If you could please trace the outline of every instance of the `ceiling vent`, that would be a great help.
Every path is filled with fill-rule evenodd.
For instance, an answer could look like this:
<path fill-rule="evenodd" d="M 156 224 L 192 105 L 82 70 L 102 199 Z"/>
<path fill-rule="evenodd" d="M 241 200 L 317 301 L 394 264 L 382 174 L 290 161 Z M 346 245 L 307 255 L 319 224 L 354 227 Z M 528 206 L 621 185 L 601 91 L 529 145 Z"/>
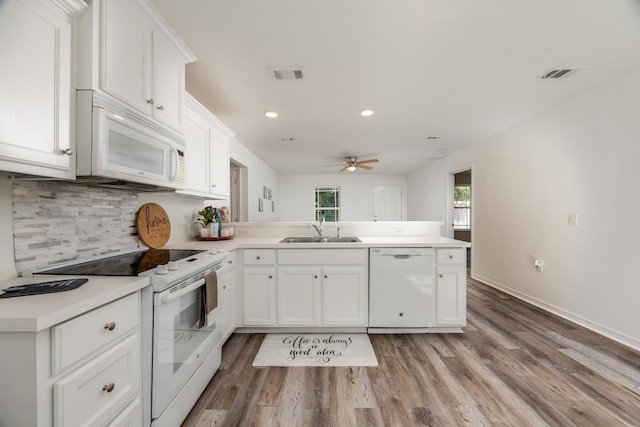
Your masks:
<path fill-rule="evenodd" d="M 302 67 L 292 67 L 290 68 L 271 68 L 270 71 L 272 78 L 277 81 L 290 80 L 302 80 L 304 75 Z"/>
<path fill-rule="evenodd" d="M 574 68 L 556 68 L 549 71 L 539 78 L 542 79 L 554 79 L 565 78 L 573 74 L 580 69 Z"/>

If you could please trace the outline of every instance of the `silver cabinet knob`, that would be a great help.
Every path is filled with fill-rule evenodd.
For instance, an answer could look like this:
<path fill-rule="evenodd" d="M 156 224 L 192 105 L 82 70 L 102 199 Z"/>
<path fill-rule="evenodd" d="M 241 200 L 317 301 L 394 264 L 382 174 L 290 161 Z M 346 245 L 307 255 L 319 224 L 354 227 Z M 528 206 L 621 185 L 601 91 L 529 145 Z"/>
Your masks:
<path fill-rule="evenodd" d="M 110 383 L 103 386 L 102 390 L 108 392 L 106 393 L 111 393 L 113 390 L 115 386 L 114 383 Z"/>
<path fill-rule="evenodd" d="M 260 256 L 256 256 L 256 259 L 259 260 L 262 258 Z"/>
<path fill-rule="evenodd" d="M 151 105 L 155 104 L 154 103 L 154 99 L 152 98 L 148 99 L 147 98 L 146 102 Z"/>
<path fill-rule="evenodd" d="M 313 278 L 316 278 L 317 280 L 318 276 L 317 274 L 313 276 L 315 277 Z"/>
<path fill-rule="evenodd" d="M 272 279 L 274 277 L 271 275 L 269 275 L 269 279 Z"/>
<path fill-rule="evenodd" d="M 67 148 L 65 149 L 60 149 L 61 154 L 67 155 L 69 156 L 73 155 L 74 152 L 73 151 L 71 148 Z"/>
<path fill-rule="evenodd" d="M 161 105 L 156 108 L 159 110 L 164 111 L 164 107 L 165 106 Z"/>
<path fill-rule="evenodd" d="M 111 322 L 104 325 L 104 329 L 106 329 L 110 331 L 114 330 L 116 326 L 116 324 L 115 322 Z"/>
<path fill-rule="evenodd" d="M 449 256 L 449 259 L 453 259 L 454 257 L 451 253 Z"/>
<path fill-rule="evenodd" d="M 443 278 L 443 274 L 439 274 L 439 277 L 442 278 Z"/>

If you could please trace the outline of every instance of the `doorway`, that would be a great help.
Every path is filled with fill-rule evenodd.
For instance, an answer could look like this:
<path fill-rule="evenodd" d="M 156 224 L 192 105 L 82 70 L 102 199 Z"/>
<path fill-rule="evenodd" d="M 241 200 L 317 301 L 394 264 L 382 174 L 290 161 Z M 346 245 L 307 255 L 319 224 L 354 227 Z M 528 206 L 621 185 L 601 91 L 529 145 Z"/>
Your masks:
<path fill-rule="evenodd" d="M 230 164 L 230 222 L 248 222 L 248 168 L 237 162 L 231 159 Z"/>
<path fill-rule="evenodd" d="M 450 173 L 449 179 L 448 204 L 449 207 L 448 220 L 449 227 L 448 236 L 455 239 L 472 243 L 473 211 L 472 207 L 473 181 L 472 167 L 470 166 Z M 471 248 L 467 249 L 467 267 L 470 268 L 471 258 Z"/>

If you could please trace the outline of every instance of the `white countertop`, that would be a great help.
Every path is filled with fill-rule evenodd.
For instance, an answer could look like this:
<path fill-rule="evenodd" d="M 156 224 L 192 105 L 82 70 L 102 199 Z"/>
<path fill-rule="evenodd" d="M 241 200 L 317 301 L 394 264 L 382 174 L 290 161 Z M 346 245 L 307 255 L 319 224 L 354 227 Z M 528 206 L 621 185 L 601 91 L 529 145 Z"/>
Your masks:
<path fill-rule="evenodd" d="M 166 247 L 176 249 L 208 249 L 216 247 L 222 250 L 229 251 L 245 248 L 314 248 L 318 249 L 325 248 L 360 248 L 385 247 L 471 247 L 470 243 L 443 237 L 412 237 L 408 236 L 396 237 L 358 237 L 363 242 L 336 243 L 278 243 L 287 236 L 280 236 L 278 237 L 235 237 L 229 240 L 211 241 L 198 241 L 196 240 L 179 243 L 175 243 Z"/>
<path fill-rule="evenodd" d="M 149 284 L 149 279 L 144 277 L 115 277 L 93 276 L 50 276 L 40 275 L 32 278 L 20 277 L 0 282 L 0 289 L 22 284 L 30 284 L 76 277 L 86 277 L 90 280 L 79 288 L 69 291 L 46 294 L 0 299 L 0 332 L 35 332 L 40 331 L 105 304 L 143 288 Z"/>

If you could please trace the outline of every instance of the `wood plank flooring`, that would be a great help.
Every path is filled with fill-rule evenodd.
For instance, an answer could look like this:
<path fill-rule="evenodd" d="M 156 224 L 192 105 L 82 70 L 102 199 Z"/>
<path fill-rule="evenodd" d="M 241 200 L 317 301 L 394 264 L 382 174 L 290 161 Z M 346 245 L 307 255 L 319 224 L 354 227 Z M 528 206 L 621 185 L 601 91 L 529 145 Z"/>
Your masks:
<path fill-rule="evenodd" d="M 233 426 L 540 426 L 640 426 L 640 353 L 558 317 L 531 306 L 501 292 L 468 279 L 468 325 L 463 334 L 370 335 L 379 363 L 379 367 L 255 368 L 251 365 L 265 335 L 259 334 L 233 334 L 223 348 L 223 364 L 183 424 L 184 427 Z"/>

